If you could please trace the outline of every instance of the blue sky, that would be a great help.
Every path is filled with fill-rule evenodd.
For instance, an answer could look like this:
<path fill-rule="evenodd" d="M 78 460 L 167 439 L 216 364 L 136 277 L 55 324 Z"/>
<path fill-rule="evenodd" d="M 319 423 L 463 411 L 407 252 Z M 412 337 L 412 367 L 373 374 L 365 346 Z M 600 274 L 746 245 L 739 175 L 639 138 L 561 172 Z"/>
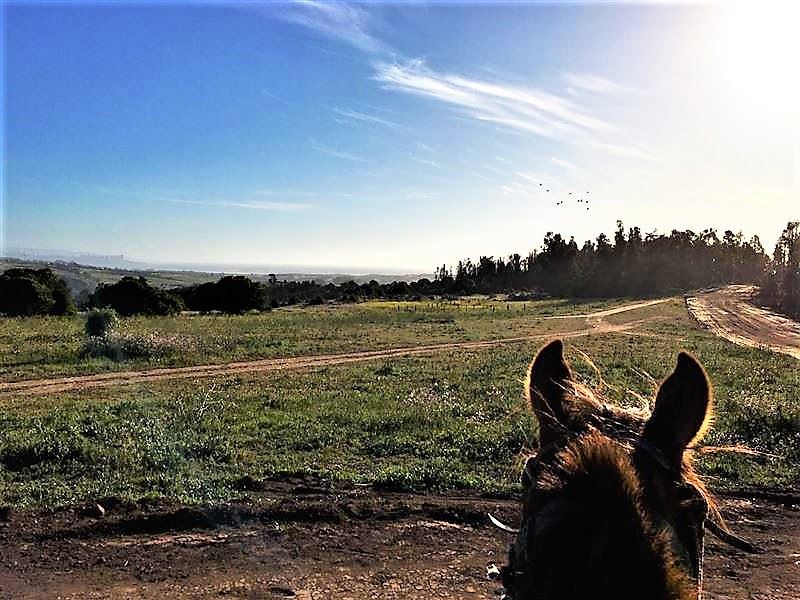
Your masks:
<path fill-rule="evenodd" d="M 7 247 L 48 248 L 111 254 L 158 262 L 246 263 L 422 271 L 469 256 L 523 252 L 538 246 L 547 230 L 574 234 L 579 241 L 613 230 L 616 219 L 650 230 L 728 228 L 761 235 L 769 249 L 787 220 L 799 218 L 797 76 L 792 64 L 798 45 L 787 23 L 793 5 L 778 3 L 769 6 L 603 5 L 361 4 L 297 2 L 277 4 L 132 5 L 8 4 L 4 7 L 5 63 L 3 242 Z"/>

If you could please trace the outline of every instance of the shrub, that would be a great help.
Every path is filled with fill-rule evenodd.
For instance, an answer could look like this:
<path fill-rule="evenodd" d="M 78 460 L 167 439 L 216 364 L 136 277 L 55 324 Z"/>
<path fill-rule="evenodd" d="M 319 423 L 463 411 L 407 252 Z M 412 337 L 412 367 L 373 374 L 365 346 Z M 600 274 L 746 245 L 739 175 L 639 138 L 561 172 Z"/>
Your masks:
<path fill-rule="evenodd" d="M 119 325 L 119 319 L 115 310 L 109 308 L 97 309 L 92 310 L 88 313 L 85 325 L 85 332 L 88 338 L 95 338 L 106 337 Z"/>
<path fill-rule="evenodd" d="M 167 291 L 153 287 L 142 277 L 125 276 L 113 284 L 100 284 L 93 296 L 93 304 L 98 307 L 110 307 L 123 316 L 129 316 L 138 314 L 151 315 L 168 315 L 178 313 L 183 307 L 183 301 L 177 296 Z"/>
<path fill-rule="evenodd" d="M 102 337 L 90 337 L 84 347 L 84 355 L 95 358 L 108 358 L 117 362 L 135 358 L 152 359 L 162 359 L 172 355 L 189 352 L 194 349 L 195 343 L 193 339 L 187 336 L 168 336 L 157 333 L 112 333 Z"/>
<path fill-rule="evenodd" d="M 219 311 L 230 314 L 242 314 L 248 311 L 264 309 L 267 304 L 266 287 L 262 284 L 240 275 L 223 276 L 218 282 L 209 282 L 176 290 L 190 309 L 204 312 Z"/>
<path fill-rule="evenodd" d="M 54 315 L 66 315 L 75 313 L 75 306 L 66 284 L 62 278 L 48 268 L 40 269 L 15 268 L 7 270 L 0 275 L 0 314 L 11 316 Z"/>

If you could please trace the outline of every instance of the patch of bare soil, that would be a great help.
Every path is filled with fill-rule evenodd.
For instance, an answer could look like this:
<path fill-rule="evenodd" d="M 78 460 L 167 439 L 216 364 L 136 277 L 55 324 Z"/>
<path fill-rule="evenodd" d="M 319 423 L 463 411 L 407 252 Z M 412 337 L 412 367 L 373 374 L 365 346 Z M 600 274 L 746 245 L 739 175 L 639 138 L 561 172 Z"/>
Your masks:
<path fill-rule="evenodd" d="M 495 347 L 500 345 L 547 339 L 554 334 L 540 334 L 491 340 L 445 343 L 367 351 L 226 363 L 220 364 L 107 373 L 91 375 L 29 380 L 0 383 L 0 394 L 13 394 L 38 395 L 135 383 L 184 378 L 198 378 L 283 370 L 300 370 L 326 366 L 360 362 L 399 357 L 417 356 L 451 350 L 476 350 Z M 575 330 L 557 334 L 563 338 L 571 338 L 600 333 L 630 333 L 648 319 L 619 324 L 610 324 L 603 321 L 603 317 L 658 304 L 667 300 L 656 300 L 632 304 L 587 314 L 565 316 L 556 318 L 586 319 L 586 325 Z"/>
<path fill-rule="evenodd" d="M 762 348 L 800 358 L 800 323 L 752 303 L 756 290 L 753 286 L 735 285 L 703 292 L 686 300 L 688 309 L 695 319 L 716 334 L 736 344 Z"/>
<path fill-rule="evenodd" d="M 493 598 L 499 584 L 486 579 L 486 565 L 503 563 L 510 536 L 488 524 L 487 511 L 513 524 L 519 509 L 515 499 L 495 499 L 480 495 L 442 496 L 402 494 L 355 487 L 339 488 L 301 481 L 259 482 L 250 500 L 208 508 L 123 503 L 110 498 L 99 500 L 107 512 L 101 517 L 96 507 L 45 512 L 10 513 L 0 523 L 0 598 L 231 598 L 365 599 Z M 769 499 L 746 494 L 723 499 L 723 510 L 733 530 L 765 549 L 762 554 L 745 554 L 708 537 L 706 565 L 705 599 L 796 600 L 800 586 L 800 498 L 787 496 Z"/>

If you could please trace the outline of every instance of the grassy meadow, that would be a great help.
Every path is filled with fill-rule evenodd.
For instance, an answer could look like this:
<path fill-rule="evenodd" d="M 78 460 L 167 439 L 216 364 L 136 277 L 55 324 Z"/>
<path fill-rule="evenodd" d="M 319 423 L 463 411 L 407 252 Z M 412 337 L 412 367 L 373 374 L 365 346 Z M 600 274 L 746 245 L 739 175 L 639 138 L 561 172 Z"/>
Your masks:
<path fill-rule="evenodd" d="M 485 298 L 474 298 L 449 302 L 368 302 L 356 304 L 285 308 L 266 313 L 237 316 L 184 314 L 170 317 L 133 317 L 121 320 L 120 332 L 133 336 L 156 337 L 157 349 L 149 355 L 119 362 L 85 356 L 84 317 L 41 317 L 0 319 L 0 381 L 71 375 L 164 366 L 179 366 L 377 349 L 454 341 L 469 341 L 525 335 L 529 333 L 555 333 L 580 328 L 584 323 L 570 320 L 545 320 L 550 316 L 585 313 L 624 304 L 624 300 L 582 301 L 548 300 L 529 302 L 507 302 Z"/>
<path fill-rule="evenodd" d="M 521 342 L 480 350 L 451 350 L 430 355 L 290 371 L 128 385 L 40 396 L 0 394 L 0 506 L 51 506 L 81 503 L 108 496 L 167 498 L 190 503 L 222 502 L 249 494 L 241 482 L 292 475 L 304 475 L 400 490 L 437 491 L 463 489 L 504 492 L 516 489 L 520 458 L 537 434 L 522 396 L 521 378 L 539 342 Z M 583 318 L 548 320 L 543 317 L 588 312 L 623 303 L 550 301 L 513 303 L 480 299 L 444 306 L 427 303 L 371 303 L 274 311 L 270 314 L 235 317 L 192 316 L 126 319 L 122 327 L 141 332 L 192 339 L 187 350 L 171 355 L 120 362 L 81 358 L 83 335 L 80 317 L 0 320 L 0 377 L 5 380 L 182 364 L 195 364 L 540 334 L 554 335 L 586 327 Z M 580 379 L 602 387 L 610 399 L 623 405 L 641 404 L 641 396 L 652 397 L 654 382 L 671 371 L 678 349 L 692 350 L 703 362 L 715 386 L 717 419 L 706 444 L 718 446 L 743 445 L 761 454 L 707 453 L 698 457 L 701 470 L 716 489 L 749 486 L 796 488 L 800 483 L 800 376 L 796 359 L 730 344 L 695 325 L 679 298 L 663 304 L 606 317 L 608 323 L 645 319 L 635 334 L 593 334 L 567 340 L 567 353 Z M 579 350 L 591 356 L 603 378 L 582 359 Z"/>

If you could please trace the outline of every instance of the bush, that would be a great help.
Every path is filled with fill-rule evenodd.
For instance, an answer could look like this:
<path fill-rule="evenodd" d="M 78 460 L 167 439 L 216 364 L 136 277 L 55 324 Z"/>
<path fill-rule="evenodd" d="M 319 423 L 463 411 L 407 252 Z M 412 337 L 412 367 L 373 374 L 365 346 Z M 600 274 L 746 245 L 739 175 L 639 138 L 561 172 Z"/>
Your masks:
<path fill-rule="evenodd" d="M 194 349 L 195 343 L 192 338 L 185 336 L 167 336 L 157 333 L 113 333 L 100 337 L 90 337 L 84 345 L 84 355 L 93 358 L 108 358 L 116 362 L 137 358 L 148 359 L 162 359 L 172 355 L 189 352 Z"/>
<path fill-rule="evenodd" d="M 75 306 L 65 282 L 49 268 L 39 269 L 17 268 L 7 270 L 0 275 L 0 314 L 11 316 L 54 315 L 66 315 L 75 313 Z"/>
<path fill-rule="evenodd" d="M 218 282 L 210 282 L 188 287 L 180 288 L 176 291 L 183 299 L 189 309 L 205 312 L 218 311 L 230 314 L 241 314 L 253 310 L 263 310 L 267 304 L 266 289 L 263 284 L 240 275 L 223 276 Z"/>
<path fill-rule="evenodd" d="M 183 309 L 183 301 L 172 293 L 153 287 L 142 277 L 125 276 L 113 284 L 100 284 L 93 296 L 93 305 L 97 307 L 110 307 L 123 316 L 129 316 L 138 314 L 149 315 L 172 315 Z"/>
<path fill-rule="evenodd" d="M 117 313 L 113 309 L 108 308 L 104 309 L 96 309 L 92 310 L 88 313 L 85 325 L 85 332 L 87 336 L 91 338 L 102 337 L 106 337 L 119 325 L 119 319 Z"/>

